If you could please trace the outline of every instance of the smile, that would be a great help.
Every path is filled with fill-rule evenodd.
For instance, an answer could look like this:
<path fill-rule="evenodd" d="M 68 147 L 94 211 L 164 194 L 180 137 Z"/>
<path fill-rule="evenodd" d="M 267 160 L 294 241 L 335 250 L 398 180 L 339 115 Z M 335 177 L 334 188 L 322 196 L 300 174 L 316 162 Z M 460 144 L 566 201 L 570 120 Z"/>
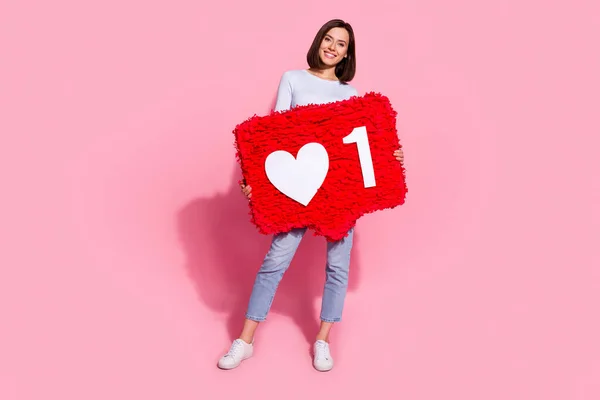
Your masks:
<path fill-rule="evenodd" d="M 325 51 L 324 52 L 325 56 L 328 58 L 335 58 L 336 56 L 335 54 Z"/>

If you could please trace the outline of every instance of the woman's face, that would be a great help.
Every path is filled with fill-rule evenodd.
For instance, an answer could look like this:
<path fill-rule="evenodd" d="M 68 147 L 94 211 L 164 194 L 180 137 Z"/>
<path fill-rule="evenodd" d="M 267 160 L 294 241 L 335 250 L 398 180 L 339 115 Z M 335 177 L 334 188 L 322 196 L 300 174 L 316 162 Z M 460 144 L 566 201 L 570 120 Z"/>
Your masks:
<path fill-rule="evenodd" d="M 349 34 L 347 30 L 343 28 L 336 27 L 329 30 L 323 39 L 319 51 L 320 57 L 323 63 L 328 66 L 334 66 L 340 62 L 346 56 L 349 39 Z"/>

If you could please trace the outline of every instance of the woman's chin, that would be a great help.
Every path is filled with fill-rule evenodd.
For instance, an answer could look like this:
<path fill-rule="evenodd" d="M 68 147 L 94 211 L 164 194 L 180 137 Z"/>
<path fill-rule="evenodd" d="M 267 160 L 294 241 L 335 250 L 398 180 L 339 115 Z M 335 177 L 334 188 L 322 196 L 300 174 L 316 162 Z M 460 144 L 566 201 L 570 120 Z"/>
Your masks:
<path fill-rule="evenodd" d="M 333 67 L 337 65 L 339 61 L 338 59 L 332 59 L 322 58 L 321 60 L 323 64 L 327 67 Z"/>

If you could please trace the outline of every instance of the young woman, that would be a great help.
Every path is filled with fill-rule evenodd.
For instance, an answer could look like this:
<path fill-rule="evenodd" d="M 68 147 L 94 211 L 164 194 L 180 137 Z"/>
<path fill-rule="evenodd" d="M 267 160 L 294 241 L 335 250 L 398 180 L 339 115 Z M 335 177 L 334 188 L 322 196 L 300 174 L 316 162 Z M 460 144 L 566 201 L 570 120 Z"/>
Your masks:
<path fill-rule="evenodd" d="M 307 55 L 309 70 L 293 70 L 285 72 L 280 80 L 275 111 L 287 110 L 297 106 L 311 104 L 323 104 L 347 99 L 358 94 L 355 88 L 348 84 L 354 77 L 356 68 L 355 45 L 354 33 L 351 25 L 337 18 L 323 25 L 316 35 Z M 218 362 L 218 366 L 223 369 L 231 369 L 237 367 L 244 360 L 252 356 L 254 335 L 260 321 L 264 321 L 269 311 L 279 283 L 290 263 L 307 229 L 299 228 L 274 236 L 269 250 L 257 275 L 249 302 L 244 325 L 239 338 L 234 341 L 229 350 Z M 340 322 L 347 288 L 353 233 L 352 228 L 346 237 L 339 241 L 327 244 L 326 280 L 322 301 L 321 323 L 313 348 L 313 366 L 320 371 L 329 371 L 334 366 L 329 347 L 329 334 L 334 322 Z M 252 195 L 251 188 L 242 184 L 240 189 L 249 199 Z M 403 161 L 403 152 L 399 149 L 393 153 L 399 161 Z"/>

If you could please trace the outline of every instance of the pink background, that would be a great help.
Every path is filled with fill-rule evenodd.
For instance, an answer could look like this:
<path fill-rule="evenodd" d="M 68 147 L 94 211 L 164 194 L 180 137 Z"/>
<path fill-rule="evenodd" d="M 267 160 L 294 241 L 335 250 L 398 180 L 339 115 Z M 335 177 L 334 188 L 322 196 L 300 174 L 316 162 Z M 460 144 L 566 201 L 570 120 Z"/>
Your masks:
<path fill-rule="evenodd" d="M 570 399 L 600 399 L 600 257 L 597 249 L 600 228 L 598 167 L 600 84 L 599 7 L 595 1 L 548 2 L 540 1 L 302 1 L 113 1 L 55 1 L 3 1 L 0 7 L 1 252 L 0 301 L 0 397 L 4 399 L 304 399 L 316 396 L 398 399 Z M 270 240 L 248 223 L 245 202 L 238 189 L 231 130 L 242 119 L 269 111 L 282 71 L 305 67 L 305 53 L 319 25 L 336 16 L 353 22 L 358 40 L 358 72 L 355 85 L 361 93 L 372 90 L 387 94 L 399 113 L 399 133 L 405 148 L 409 195 L 403 207 L 365 217 L 358 224 L 351 286 L 342 323 L 333 330 L 332 346 L 337 366 L 327 375 L 313 371 L 308 350 L 315 332 L 323 277 L 324 241 L 307 236 L 281 286 L 268 322 L 258 332 L 255 356 L 235 371 L 219 371 L 215 364 L 239 328 L 253 278 Z"/>

